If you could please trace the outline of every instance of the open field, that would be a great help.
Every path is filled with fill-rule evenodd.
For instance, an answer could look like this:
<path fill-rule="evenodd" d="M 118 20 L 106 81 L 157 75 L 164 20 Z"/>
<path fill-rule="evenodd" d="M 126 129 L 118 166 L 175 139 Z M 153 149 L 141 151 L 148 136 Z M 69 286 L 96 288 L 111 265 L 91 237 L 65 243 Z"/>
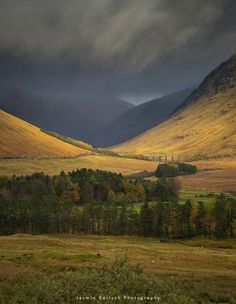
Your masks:
<path fill-rule="evenodd" d="M 198 161 L 190 162 L 190 164 L 196 165 L 198 169 L 198 173 L 178 177 L 181 183 L 181 187 L 183 191 L 212 192 L 236 192 L 236 157 L 230 157 L 228 158 L 223 158 L 208 160 L 202 160 Z M 154 176 L 147 179 L 156 180 Z"/>
<path fill-rule="evenodd" d="M 107 156 L 103 155 L 88 155 L 79 157 L 71 158 L 62 158 L 40 159 L 0 159 L 0 175 L 5 175 L 10 176 L 14 174 L 19 175 L 31 174 L 35 172 L 40 172 L 44 171 L 45 173 L 50 175 L 57 174 L 63 170 L 67 172 L 70 171 L 82 168 L 100 169 L 124 174 L 127 175 L 140 172 L 145 170 L 149 171 L 153 171 L 157 168 L 157 163 L 155 162 L 133 159 L 124 158 Z"/>
<path fill-rule="evenodd" d="M 158 239 L 102 236 L 51 235 L 42 235 L 38 236 L 26 235 L 14 235 L 8 236 L 0 237 L 0 284 L 3 284 L 6 279 L 13 278 L 18 275 L 30 277 L 34 277 L 46 274 L 51 276 L 69 269 L 77 270 L 84 266 L 97 266 L 114 262 L 115 259 L 126 256 L 130 263 L 139 263 L 146 273 L 156 276 L 162 281 L 174 280 L 183 289 L 186 294 L 206 296 L 214 301 L 216 298 L 227 301 L 236 297 L 236 239 L 231 239 L 222 241 L 218 241 L 203 239 L 198 239 L 183 241 L 177 241 L 162 243 Z"/>
<path fill-rule="evenodd" d="M 199 171 L 193 175 L 183 176 L 179 177 L 180 182 L 181 180 L 183 190 L 190 191 L 188 190 L 202 191 L 225 192 L 236 192 L 236 157 L 231 157 L 227 158 L 208 160 L 204 160 L 192 162 L 192 164 L 196 165 Z"/>
<path fill-rule="evenodd" d="M 214 170 L 210 171 L 202 171 L 195 173 L 197 174 L 182 176 L 177 178 L 181 181 L 182 189 L 186 191 L 196 190 L 197 191 L 201 191 L 224 192 L 236 192 L 236 171 L 234 170 Z"/>
<path fill-rule="evenodd" d="M 201 160 L 190 163 L 196 165 L 199 171 L 195 174 L 178 177 L 181 182 L 183 190 L 190 191 L 192 190 L 199 191 L 228 192 L 232 192 L 232 191 L 236 192 L 236 157 L 230 157 L 228 158 L 224 158 L 208 160 Z"/>

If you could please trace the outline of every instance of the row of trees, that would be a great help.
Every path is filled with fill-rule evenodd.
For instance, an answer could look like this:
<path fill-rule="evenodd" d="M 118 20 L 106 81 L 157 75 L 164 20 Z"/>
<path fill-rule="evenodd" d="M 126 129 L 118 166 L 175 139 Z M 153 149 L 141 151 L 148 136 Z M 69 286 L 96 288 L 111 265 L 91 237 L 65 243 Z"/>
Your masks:
<path fill-rule="evenodd" d="M 179 184 L 173 179 L 160 179 L 156 182 L 146 181 L 129 181 L 121 175 L 102 171 L 78 170 L 66 175 L 63 171 L 59 176 L 50 177 L 41 173 L 37 173 L 30 176 L 6 178 L 0 178 L 0 234 L 22 233 L 74 233 L 118 235 L 132 235 L 181 238 L 203 235 L 210 237 L 214 235 L 218 238 L 233 237 L 235 228 L 234 224 L 236 216 L 236 203 L 235 199 L 221 195 L 216 198 L 215 204 L 210 210 L 206 210 L 203 202 L 199 201 L 197 205 L 188 200 L 183 204 L 178 203 L 178 196 Z"/>
<path fill-rule="evenodd" d="M 29 197 L 19 201 L 9 200 L 0 195 L 0 230 L 1 234 L 19 233 L 77 233 L 94 234 L 117 235 L 134 235 L 156 237 L 187 238 L 198 235 L 203 235 L 210 238 L 213 236 L 220 238 L 233 237 L 235 229 L 236 207 L 236 203 L 234 199 L 221 196 L 217 198 L 216 202 L 211 212 L 207 212 L 202 201 L 198 202 L 197 206 L 193 205 L 188 199 L 184 204 L 179 204 L 175 202 L 159 202 L 145 203 L 139 208 L 133 205 L 101 204 L 87 204 L 84 206 L 78 206 L 69 201 L 63 203 L 57 198 L 53 196 L 43 197 L 42 199 Z"/>
<path fill-rule="evenodd" d="M 178 184 L 171 180 L 162 180 L 157 183 L 153 183 L 149 181 L 134 181 L 125 179 L 122 175 L 96 170 L 97 171 L 82 169 L 66 174 L 63 172 L 59 175 L 51 177 L 41 173 L 36 173 L 30 176 L 24 176 L 8 178 L 4 177 L 0 178 L 0 233 L 5 234 L 23 231 L 33 233 L 56 232 L 64 232 L 75 229 L 70 227 L 74 222 L 74 218 L 78 219 L 78 215 L 86 205 L 113 205 L 117 206 L 124 205 L 130 205 L 135 203 L 155 200 L 172 199 L 177 199 L 178 191 Z"/>

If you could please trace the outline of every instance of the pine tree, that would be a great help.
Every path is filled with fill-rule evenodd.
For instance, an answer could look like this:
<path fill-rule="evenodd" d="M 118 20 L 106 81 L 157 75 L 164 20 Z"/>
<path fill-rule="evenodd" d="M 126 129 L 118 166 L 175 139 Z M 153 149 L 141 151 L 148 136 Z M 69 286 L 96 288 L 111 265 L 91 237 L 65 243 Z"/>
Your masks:
<path fill-rule="evenodd" d="M 202 234 L 206 235 L 206 227 L 204 223 L 204 221 L 206 214 L 206 210 L 203 202 L 199 200 L 197 208 L 197 213 L 194 220 L 195 224 L 195 230 L 197 235 L 202 235 Z"/>
<path fill-rule="evenodd" d="M 215 236 L 220 239 L 225 238 L 227 235 L 227 223 L 226 219 L 227 215 L 225 199 L 224 195 L 221 195 L 216 201 L 214 211 L 214 215 L 216 224 L 215 229 Z"/>
<path fill-rule="evenodd" d="M 153 234 L 153 229 L 154 221 L 153 212 L 151 208 L 150 209 L 147 203 L 145 203 L 142 207 L 140 211 L 140 229 L 141 235 L 146 237 L 148 236 L 152 236 Z"/>

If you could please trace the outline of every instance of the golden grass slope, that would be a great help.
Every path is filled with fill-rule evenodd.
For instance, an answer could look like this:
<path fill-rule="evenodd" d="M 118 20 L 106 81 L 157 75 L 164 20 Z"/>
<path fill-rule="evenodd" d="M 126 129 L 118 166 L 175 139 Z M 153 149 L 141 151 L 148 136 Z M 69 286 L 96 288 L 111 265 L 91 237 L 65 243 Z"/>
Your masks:
<path fill-rule="evenodd" d="M 163 153 L 168 155 L 179 154 L 184 154 L 189 156 L 203 154 L 210 156 L 235 155 L 236 151 L 236 88 L 234 87 L 216 94 L 210 97 L 204 96 L 199 98 L 194 104 L 190 105 L 163 123 L 160 124 L 137 137 L 117 146 L 112 147 L 113 151 L 123 154 L 142 155 L 150 155 Z"/>
<path fill-rule="evenodd" d="M 88 151 L 74 146 L 64 142 L 58 139 L 41 132 L 39 128 L 32 125 L 20 119 L 1 110 L 0 111 L 0 157 L 48 157 L 69 156 L 73 156 L 77 155 L 88 154 Z"/>

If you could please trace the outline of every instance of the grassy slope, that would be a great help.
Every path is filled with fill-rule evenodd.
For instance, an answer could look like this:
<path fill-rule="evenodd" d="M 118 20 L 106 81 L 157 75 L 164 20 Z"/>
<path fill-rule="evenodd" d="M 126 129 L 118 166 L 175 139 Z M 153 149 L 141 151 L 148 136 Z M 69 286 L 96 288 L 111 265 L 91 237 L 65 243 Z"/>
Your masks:
<path fill-rule="evenodd" d="M 86 154 L 89 152 L 82 149 L 61 141 L 40 131 L 40 129 L 24 121 L 5 112 L 0 109 L 0 157 L 26 157 L 30 156 L 31 157 L 48 156 L 52 157 L 59 156 L 72 156 Z"/>
<path fill-rule="evenodd" d="M 155 170 L 156 166 L 156 162 L 150 162 L 141 160 L 112 157 L 108 155 L 103 155 L 101 151 L 97 154 L 81 148 L 75 146 L 60 140 L 43 132 L 38 128 L 5 112 L 0 110 L 0 158 L 7 157 L 26 157 L 23 159 L 0 159 L 0 175 L 27 174 L 31 174 L 37 171 L 43 171 L 49 174 L 54 174 L 58 173 L 62 170 L 69 171 L 79 168 L 87 168 L 108 170 L 125 174 L 131 174 L 146 170 L 151 171 Z M 44 157 L 47 159 L 39 159 Z M 54 158 L 56 157 L 63 157 L 61 158 Z"/>
<path fill-rule="evenodd" d="M 213 300 L 217 297 L 228 303 L 230 298 L 236 297 L 236 291 L 234 287 L 236 283 L 236 239 L 231 239 L 223 241 L 218 241 L 203 239 L 199 239 L 184 241 L 178 241 L 167 243 L 160 243 L 158 239 L 103 236 L 49 235 L 34 236 L 28 235 L 13 235 L 0 238 L 1 245 L 0 250 L 0 284 L 5 284 L 7 278 L 13 278 L 18 276 L 31 278 L 47 274 L 53 276 L 68 269 L 75 271 L 86 265 L 97 266 L 111 263 L 118 257 L 122 257 L 127 256 L 129 262 L 134 263 L 140 263 L 146 272 L 156 276 L 161 280 L 173 280 L 177 281 L 180 287 L 185 289 L 185 294 L 204 295 Z M 98 252 L 101 258 L 96 257 Z"/>
<path fill-rule="evenodd" d="M 235 154 L 236 148 L 236 88 L 232 88 L 214 95 L 210 98 L 206 97 L 201 97 L 197 102 L 178 113 L 165 122 L 151 129 L 139 136 L 118 146 L 115 146 L 111 149 L 116 152 L 125 154 L 148 155 L 163 153 L 168 155 L 179 154 L 184 154 L 190 156 L 198 154 L 206 154 L 210 156 Z"/>

